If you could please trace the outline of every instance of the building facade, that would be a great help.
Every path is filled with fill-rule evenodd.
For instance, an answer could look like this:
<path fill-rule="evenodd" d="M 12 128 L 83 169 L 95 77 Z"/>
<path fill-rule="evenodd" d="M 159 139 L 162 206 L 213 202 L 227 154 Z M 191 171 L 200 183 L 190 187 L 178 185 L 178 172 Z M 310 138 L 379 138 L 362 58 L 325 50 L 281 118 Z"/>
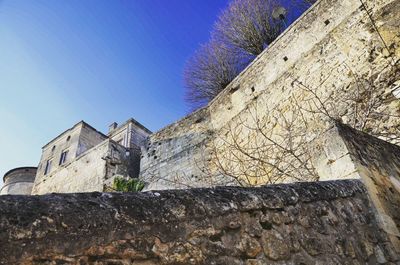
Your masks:
<path fill-rule="evenodd" d="M 83 121 L 79 122 L 53 139 L 42 148 L 42 154 L 37 168 L 29 168 L 29 174 L 25 173 L 25 168 L 10 170 L 4 177 L 4 185 L 0 194 L 34 194 L 82 192 L 102 191 L 112 185 L 113 176 L 118 175 L 129 177 L 138 177 L 140 166 L 140 149 L 151 132 L 145 127 L 132 118 L 119 126 L 116 122 L 110 125 L 108 134 L 104 134 Z"/>

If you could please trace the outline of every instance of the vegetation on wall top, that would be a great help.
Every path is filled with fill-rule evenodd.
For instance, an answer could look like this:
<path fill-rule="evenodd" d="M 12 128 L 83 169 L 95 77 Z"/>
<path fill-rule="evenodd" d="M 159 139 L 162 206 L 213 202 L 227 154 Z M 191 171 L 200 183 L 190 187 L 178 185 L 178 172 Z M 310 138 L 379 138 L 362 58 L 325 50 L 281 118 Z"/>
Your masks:
<path fill-rule="evenodd" d="M 194 54 L 187 62 L 184 71 L 184 82 L 186 89 L 186 99 L 192 109 L 196 109 L 206 104 L 222 91 L 248 64 L 267 47 L 296 19 L 316 1 L 314 0 L 232 0 L 228 7 L 222 11 L 217 20 L 212 31 L 210 40 L 206 43 L 200 46 Z"/>
<path fill-rule="evenodd" d="M 138 179 L 132 178 L 133 179 L 128 179 L 121 177 L 116 177 L 113 182 L 113 189 L 117 191 L 124 192 L 138 192 L 142 191 L 145 185 L 146 184 Z"/>

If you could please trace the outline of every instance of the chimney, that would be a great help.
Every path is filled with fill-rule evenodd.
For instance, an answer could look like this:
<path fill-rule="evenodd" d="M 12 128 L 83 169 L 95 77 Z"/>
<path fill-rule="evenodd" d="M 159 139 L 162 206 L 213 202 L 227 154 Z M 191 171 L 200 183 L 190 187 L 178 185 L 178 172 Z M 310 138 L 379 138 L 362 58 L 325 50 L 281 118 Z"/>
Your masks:
<path fill-rule="evenodd" d="M 115 122 L 113 122 L 109 127 L 109 133 L 110 133 L 115 130 L 118 126 L 119 125 Z"/>

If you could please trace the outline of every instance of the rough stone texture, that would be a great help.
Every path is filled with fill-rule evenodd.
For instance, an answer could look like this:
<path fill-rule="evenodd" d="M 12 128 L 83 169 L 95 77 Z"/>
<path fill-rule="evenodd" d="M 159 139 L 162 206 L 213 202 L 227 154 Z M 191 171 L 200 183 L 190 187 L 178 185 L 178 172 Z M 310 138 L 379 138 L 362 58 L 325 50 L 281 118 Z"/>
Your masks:
<path fill-rule="evenodd" d="M 121 157 L 125 156 L 126 148 L 120 145 L 111 140 L 107 139 L 98 145 L 81 154 L 69 163 L 68 163 L 61 167 L 57 168 L 47 177 L 35 180 L 35 185 L 32 194 L 36 195 L 56 192 L 61 193 L 104 191 L 104 186 L 113 175 L 117 173 Z"/>
<path fill-rule="evenodd" d="M 128 194 L 107 193 L 69 194 L 55 194 L 40 196 L 0 196 L 0 264 L 175 264 L 219 264 L 245 264 L 393 264 L 399 260 L 386 234 L 377 226 L 365 188 L 359 180 L 344 180 L 329 182 L 276 185 L 254 188 L 225 187 L 210 189 L 177 190 Z"/>
<path fill-rule="evenodd" d="M 52 140 L 42 148 L 42 155 L 39 164 L 33 189 L 33 193 L 36 193 L 38 189 L 43 189 L 47 180 L 50 180 L 49 183 L 53 177 L 57 177 L 55 173 L 61 171 L 78 157 L 107 138 L 108 137 L 99 132 L 85 122 L 81 121 Z M 60 158 L 63 151 L 68 151 L 65 163 L 60 166 Z M 45 176 L 46 165 L 48 160 L 51 160 L 51 169 Z"/>
<path fill-rule="evenodd" d="M 148 184 L 145 189 L 150 190 L 162 189 L 166 187 L 182 188 L 195 187 L 204 187 L 224 184 L 226 183 L 210 183 L 210 179 L 206 179 L 199 177 L 202 175 L 201 168 L 204 164 L 204 158 L 203 147 L 208 140 L 210 136 L 203 124 L 209 122 L 209 114 L 207 109 L 200 109 L 194 113 L 168 126 L 161 131 L 151 135 L 149 140 L 142 149 L 141 165 L 141 170 L 140 175 Z"/>
<path fill-rule="evenodd" d="M 85 122 L 80 122 L 54 139 L 43 148 L 42 156 L 32 192 L 32 194 L 42 194 L 54 192 L 79 192 L 104 191 L 104 185 L 111 185 L 110 179 L 115 174 L 120 173 L 122 167 L 123 161 L 129 161 L 129 175 L 133 177 L 137 177 L 139 173 L 140 159 L 140 149 L 147 137 L 151 132 L 142 125 L 133 119 L 129 120 L 111 132 L 107 136 L 99 132 Z M 59 164 L 61 153 L 68 149 L 67 159 L 63 164 Z M 48 174 L 44 174 L 47 160 L 52 160 L 52 169 Z M 126 158 L 127 151 L 129 151 L 129 158 Z"/>
<path fill-rule="evenodd" d="M 357 178 L 363 181 L 369 193 L 376 212 L 379 217 L 378 222 L 381 228 L 389 234 L 393 243 L 400 249 L 400 243 L 398 239 L 400 234 L 400 147 L 371 136 L 367 134 L 353 129 L 337 122 L 334 127 L 328 131 L 320 141 L 316 145 L 315 165 L 322 180 L 335 179 L 342 179 Z"/>
<path fill-rule="evenodd" d="M 35 167 L 23 167 L 19 168 L 16 168 L 9 171 L 5 174 L 3 180 L 4 184 L 0 191 L 0 195 L 4 195 L 8 194 L 13 195 L 30 195 L 31 193 L 36 174 L 37 168 Z"/>
<path fill-rule="evenodd" d="M 282 35 L 245 70 L 216 98 L 206 107 L 150 136 L 149 147 L 144 153 L 141 176 L 145 181 L 150 181 L 155 188 L 183 188 L 182 183 L 193 183 L 202 186 L 212 186 L 213 181 L 207 181 L 199 168 L 210 160 L 206 146 L 214 139 L 224 136 L 227 127 L 236 125 L 242 120 L 250 120 L 247 110 L 253 103 L 259 106 L 260 118 L 270 118 L 276 113 L 290 118 L 294 105 L 294 99 L 303 104 L 302 108 L 310 108 L 310 112 L 302 113 L 307 123 L 304 129 L 309 134 L 307 138 L 314 139 L 329 126 L 328 117 L 319 112 L 318 106 L 308 106 L 315 99 L 311 93 L 305 91 L 304 87 L 313 91 L 324 101 L 331 115 L 360 129 L 365 130 L 376 136 L 381 136 L 395 143 L 400 139 L 399 122 L 399 101 L 391 94 L 395 84 L 400 78 L 399 64 L 400 52 L 400 0 L 361 1 L 320 0 Z M 273 137 L 281 135 L 280 129 L 274 129 Z M 245 132 L 241 135 L 245 138 L 249 135 Z M 156 176 L 158 183 L 153 182 Z M 354 96 L 354 100 L 348 100 Z"/>
<path fill-rule="evenodd" d="M 132 118 L 127 121 L 113 130 L 109 132 L 108 136 L 111 139 L 127 148 L 138 148 L 142 147 L 147 138 L 152 132 Z"/>

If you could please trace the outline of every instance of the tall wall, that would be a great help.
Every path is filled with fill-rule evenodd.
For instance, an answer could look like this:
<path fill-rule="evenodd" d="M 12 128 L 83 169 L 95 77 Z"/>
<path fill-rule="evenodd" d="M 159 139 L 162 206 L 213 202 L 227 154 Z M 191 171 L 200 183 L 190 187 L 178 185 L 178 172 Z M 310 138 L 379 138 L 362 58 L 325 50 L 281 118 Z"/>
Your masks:
<path fill-rule="evenodd" d="M 200 170 L 204 161 L 203 147 L 210 137 L 204 124 L 209 118 L 209 114 L 207 109 L 201 109 L 193 114 L 172 124 L 160 131 L 150 136 L 150 139 L 142 149 L 141 165 L 141 177 L 145 179 L 149 184 L 145 189 L 162 189 L 166 187 L 182 188 L 211 186 L 209 180 L 199 177 L 203 174 Z"/>
<path fill-rule="evenodd" d="M 216 164 L 209 148 L 216 142 L 226 141 L 232 127 L 238 129 L 238 142 L 251 136 L 251 132 L 241 123 L 247 122 L 254 123 L 254 112 L 261 122 L 274 141 L 282 143 L 288 140 L 288 132 L 284 130 L 283 121 L 291 121 L 298 132 L 305 132 L 303 138 L 310 142 L 327 129 L 331 118 L 338 119 L 356 128 L 398 144 L 400 138 L 399 123 L 399 101 L 391 94 L 396 82 L 400 79 L 399 63 L 400 53 L 400 2 L 396 0 L 351 0 L 347 1 L 333 0 L 320 0 L 284 33 L 246 69 L 216 98 L 205 108 L 153 134 L 143 155 L 141 178 L 152 183 L 148 188 L 180 188 L 188 184 L 192 186 L 211 186 L 215 183 L 229 184 L 230 179 L 216 180 L 209 177 L 210 163 Z M 295 180 L 287 178 L 280 181 L 290 182 Z"/>
<path fill-rule="evenodd" d="M 203 264 L 211 265 L 312 264 L 394 264 L 400 260 L 387 236 L 378 226 L 365 188 L 361 182 L 356 180 L 343 180 L 339 181 L 266 186 L 258 188 L 221 187 L 214 189 L 199 189 L 136 193 L 119 193 L 55 194 L 40 196 L 0 196 L 0 264 L 137 264 L 143 265 L 168 264 L 172 265 Z"/>

